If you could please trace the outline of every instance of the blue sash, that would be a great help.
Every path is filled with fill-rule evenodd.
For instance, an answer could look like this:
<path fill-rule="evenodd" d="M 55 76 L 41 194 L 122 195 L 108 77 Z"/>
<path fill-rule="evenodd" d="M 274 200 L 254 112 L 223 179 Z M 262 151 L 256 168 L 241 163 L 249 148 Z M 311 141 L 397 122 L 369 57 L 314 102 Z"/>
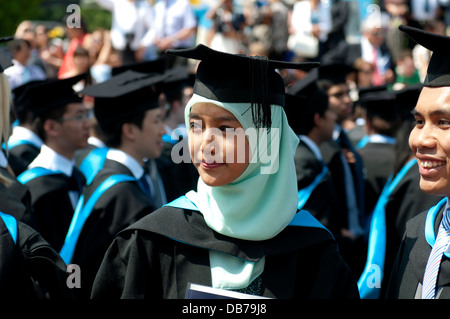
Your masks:
<path fill-rule="evenodd" d="M 308 212 L 304 210 L 302 210 L 296 214 L 291 221 L 288 226 L 295 226 L 312 227 L 319 228 L 323 229 L 327 231 L 332 235 L 330 231 L 324 226 L 314 217 Z M 184 195 L 183 195 L 169 203 L 162 206 L 168 206 L 196 211 L 199 211 L 196 205 L 191 201 Z"/>
<path fill-rule="evenodd" d="M 17 240 L 17 232 L 18 234 L 17 226 L 17 222 L 15 218 L 13 216 L 0 212 L 0 218 L 2 219 L 14 242 L 15 244 Z"/>
<path fill-rule="evenodd" d="M 386 246 L 386 224 L 385 207 L 391 194 L 396 187 L 413 165 L 417 162 L 415 158 L 406 163 L 393 180 L 391 175 L 385 185 L 374 209 L 373 215 L 370 227 L 368 250 L 368 256 L 364 270 L 360 277 L 358 284 L 359 292 L 362 299 L 379 299 L 380 287 L 369 287 L 368 283 L 369 277 L 373 275 L 374 266 L 378 266 L 380 270 L 380 283 L 383 278 Z"/>
<path fill-rule="evenodd" d="M 318 174 L 312 183 L 298 192 L 299 198 L 298 205 L 297 209 L 301 210 L 309 198 L 312 192 L 328 172 L 328 168 L 324 165 L 322 171 L 319 175 Z"/>
<path fill-rule="evenodd" d="M 21 140 L 17 140 L 13 142 L 8 142 L 8 150 L 10 150 L 18 146 L 23 145 L 31 145 L 36 148 L 39 149 L 41 147 L 28 140 L 22 139 Z"/>
<path fill-rule="evenodd" d="M 165 134 L 162 136 L 163 142 L 171 143 L 170 144 L 174 145 L 178 143 L 179 141 L 180 140 L 176 140 L 172 139 L 170 135 L 166 134 Z"/>
<path fill-rule="evenodd" d="M 137 181 L 134 177 L 122 174 L 117 174 L 109 177 L 103 181 L 90 197 L 88 201 L 84 205 L 84 195 L 81 195 L 77 205 L 62 248 L 61 247 L 60 255 L 66 264 L 70 264 L 77 242 L 85 222 L 89 216 L 95 204 L 105 191 L 117 183 L 129 181 Z"/>
<path fill-rule="evenodd" d="M 433 248 L 436 238 L 434 227 L 435 221 L 437 215 L 441 209 L 441 208 L 445 206 L 447 202 L 447 198 L 443 198 L 439 203 L 434 206 L 430 208 L 427 214 L 425 225 L 425 237 L 428 244 Z M 450 254 L 446 252 L 444 252 L 444 256 L 445 255 L 449 258 L 450 258 Z"/>
<path fill-rule="evenodd" d="M 364 135 L 358 143 L 356 147 L 358 149 L 360 149 L 364 147 L 369 141 L 369 137 L 368 135 Z"/>
<path fill-rule="evenodd" d="M 105 147 L 98 147 L 100 148 L 93 149 L 83 160 L 79 167 L 79 169 L 84 175 L 86 179 L 86 185 L 90 185 L 96 175 L 103 167 L 106 157 L 109 148 Z"/>
<path fill-rule="evenodd" d="M 63 174 L 62 172 L 58 171 L 52 171 L 52 170 L 41 167 L 35 167 L 25 171 L 17 177 L 17 179 L 20 183 L 25 184 L 37 177 L 49 175 Z"/>

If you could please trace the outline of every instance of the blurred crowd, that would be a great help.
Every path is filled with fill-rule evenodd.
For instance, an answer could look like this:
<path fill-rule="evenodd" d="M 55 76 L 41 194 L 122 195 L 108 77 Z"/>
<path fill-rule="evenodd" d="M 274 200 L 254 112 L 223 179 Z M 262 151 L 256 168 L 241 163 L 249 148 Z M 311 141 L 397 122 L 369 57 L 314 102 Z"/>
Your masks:
<path fill-rule="evenodd" d="M 445 35 L 450 17 L 450 6 L 447 0 L 385 0 L 381 1 L 309 0 L 290 1 L 286 0 L 224 0 L 206 1 L 170 0 L 166 1 L 134 0 L 96 0 L 98 4 L 112 13 L 112 24 L 110 29 L 99 28 L 89 32 L 81 14 L 80 28 L 64 27 L 50 28 L 46 25 L 28 21 L 21 22 L 17 28 L 14 41 L 9 43 L 8 48 L 13 59 L 13 66 L 6 70 L 12 89 L 31 80 L 47 78 L 65 78 L 86 72 L 90 75 L 87 84 L 102 82 L 110 78 L 112 68 L 137 62 L 158 59 L 167 49 L 192 47 L 200 42 L 220 51 L 266 56 L 272 59 L 290 61 L 344 62 L 355 69 L 352 80 L 355 85 L 362 86 L 389 84 L 398 87 L 423 81 L 431 52 L 409 41 L 397 28 L 400 23 Z M 313 40 L 299 49 L 293 39 L 296 35 Z M 296 80 L 295 75 L 286 75 L 287 85 Z M 312 53 L 304 51 L 305 47 L 313 49 Z"/>

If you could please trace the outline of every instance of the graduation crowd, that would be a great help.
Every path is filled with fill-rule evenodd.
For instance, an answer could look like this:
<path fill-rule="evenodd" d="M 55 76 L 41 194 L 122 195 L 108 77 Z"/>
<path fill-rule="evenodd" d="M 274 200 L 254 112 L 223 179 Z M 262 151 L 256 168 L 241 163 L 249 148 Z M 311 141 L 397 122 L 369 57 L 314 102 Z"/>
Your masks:
<path fill-rule="evenodd" d="M 450 87 L 446 30 L 446 2 L 430 1 L 434 8 L 427 17 L 415 1 L 382 1 L 380 20 L 369 15 L 359 23 L 360 40 L 349 42 L 348 23 L 352 8 L 349 1 L 301 0 L 290 5 L 280 0 L 252 3 L 237 10 L 232 2 L 222 1 L 215 7 L 201 12 L 185 0 L 149 1 L 96 1 L 114 14 L 111 30 L 97 30 L 88 34 L 85 28 L 67 28 L 68 47 L 59 53 L 51 46 L 46 27 L 23 21 L 14 38 L 4 38 L 0 61 L 2 151 L 0 157 L 0 296 L 7 298 L 185 298 L 190 283 L 274 298 L 332 299 L 339 298 L 423 298 L 422 286 L 432 285 L 439 298 L 446 298 L 447 273 L 441 270 L 438 284 L 425 282 L 424 275 L 432 245 L 422 224 L 410 224 L 417 234 L 407 230 L 407 222 L 418 215 L 425 224 L 424 212 L 432 207 L 437 232 L 450 185 L 436 192 L 424 186 L 424 171 L 444 166 L 435 158 L 415 158 L 422 148 L 413 143 L 410 133 L 426 122 L 426 105 L 418 110 L 419 97 L 447 105 L 448 95 L 433 90 Z M 193 150 L 205 150 L 218 136 L 200 139 L 200 144 L 192 138 L 211 128 L 262 128 L 281 129 L 277 140 L 279 168 L 272 174 L 260 174 L 261 163 L 232 168 L 221 174 L 222 165 L 207 162 Z M 309 57 L 288 47 L 289 34 L 313 34 L 318 40 L 316 53 Z M 158 28 L 162 12 L 172 15 L 170 35 Z M 78 265 L 82 276 L 74 277 L 66 269 L 68 264 Z M 185 25 L 175 24 L 177 14 L 186 17 Z M 249 150 L 261 149 L 249 142 Z M 209 152 L 220 153 L 217 144 Z M 207 16 L 211 24 L 201 20 Z"/>

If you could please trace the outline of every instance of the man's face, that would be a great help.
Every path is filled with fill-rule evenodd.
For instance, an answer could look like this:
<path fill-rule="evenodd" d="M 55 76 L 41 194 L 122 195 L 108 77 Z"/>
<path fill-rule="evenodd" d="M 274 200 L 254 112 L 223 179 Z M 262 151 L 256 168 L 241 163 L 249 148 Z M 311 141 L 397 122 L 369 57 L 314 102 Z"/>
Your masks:
<path fill-rule="evenodd" d="M 67 105 L 66 111 L 60 120 L 59 129 L 59 141 L 62 147 L 72 152 L 87 146 L 87 140 L 89 137 L 90 122 L 89 118 L 88 111 L 82 103 L 71 103 Z"/>
<path fill-rule="evenodd" d="M 417 159 L 421 177 L 420 182 L 420 186 L 423 191 L 430 194 L 445 196 L 450 196 L 450 87 L 435 87 L 437 88 L 424 87 L 420 95 L 417 105 L 413 111 L 416 122 L 415 126 L 411 132 L 409 140 L 409 144 Z"/>
<path fill-rule="evenodd" d="M 162 137 L 165 133 L 165 130 L 163 121 L 161 108 L 155 108 L 149 110 L 145 112 L 145 116 L 142 123 L 142 127 L 138 133 L 139 135 L 136 140 L 138 141 L 139 152 L 142 157 L 151 159 L 158 158 L 161 154 L 162 149 L 163 145 Z"/>
<path fill-rule="evenodd" d="M 327 91 L 329 98 L 329 108 L 335 113 L 337 117 L 336 121 L 340 124 L 344 120 L 350 116 L 353 110 L 353 103 L 349 95 L 349 90 L 347 85 L 343 83 L 344 84 L 339 84 L 331 86 Z"/>

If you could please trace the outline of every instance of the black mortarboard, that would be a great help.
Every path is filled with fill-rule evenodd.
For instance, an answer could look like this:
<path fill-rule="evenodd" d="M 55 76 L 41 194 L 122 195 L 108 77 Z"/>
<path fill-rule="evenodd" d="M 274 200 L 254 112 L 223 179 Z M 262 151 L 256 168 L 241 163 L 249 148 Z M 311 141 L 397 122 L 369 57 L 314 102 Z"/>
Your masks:
<path fill-rule="evenodd" d="M 81 97 L 71 88 L 78 82 L 86 76 L 84 73 L 76 76 L 64 79 L 56 79 L 44 80 L 27 88 L 28 99 L 29 105 L 34 117 L 39 117 L 53 110 L 61 108 L 71 103 L 81 103 L 82 101 Z"/>
<path fill-rule="evenodd" d="M 400 114 L 403 120 L 409 120 L 413 119 L 411 112 L 416 105 L 422 89 L 424 84 L 416 84 L 414 85 L 409 85 L 404 88 L 400 90 L 394 91 L 396 96 L 396 102 L 399 109 Z"/>
<path fill-rule="evenodd" d="M 428 49 L 432 51 L 433 53 L 430 59 L 427 71 L 427 75 L 424 81 L 424 86 L 431 87 L 450 86 L 450 53 L 449 49 L 450 45 L 450 37 L 429 32 L 411 27 L 400 25 L 399 29 L 407 34 L 412 40 Z"/>
<path fill-rule="evenodd" d="M 167 75 L 152 73 L 142 73 L 129 70 L 113 77 L 107 81 L 87 87 L 81 93 L 95 98 L 94 103 L 94 112 L 99 125 L 104 129 L 112 125 L 124 123 L 131 117 L 139 112 L 159 107 L 159 100 L 158 102 L 159 92 L 155 86 L 163 81 Z"/>
<path fill-rule="evenodd" d="M 162 90 L 167 99 L 171 100 L 177 97 L 182 91 L 184 87 L 189 79 L 189 75 L 188 71 L 186 67 L 180 66 L 181 67 L 176 67 L 168 70 L 164 73 L 167 77 L 162 84 Z"/>
<path fill-rule="evenodd" d="M 365 88 L 365 90 L 359 92 L 359 103 L 366 111 L 367 117 L 379 117 L 388 121 L 392 121 L 398 118 L 398 108 L 396 108 L 396 96 L 395 91 L 387 90 L 385 86 L 377 87 L 376 86 L 369 88 Z"/>
<path fill-rule="evenodd" d="M 319 73 L 318 77 L 318 81 L 327 81 L 333 84 L 337 84 L 346 83 L 346 78 L 349 73 L 355 70 L 355 69 L 343 63 L 330 63 L 328 64 L 321 64 L 318 71 Z"/>
<path fill-rule="evenodd" d="M 26 110 L 31 110 L 32 108 L 33 100 L 37 98 L 33 96 L 33 92 L 32 87 L 37 86 L 35 85 L 40 85 L 46 82 L 46 80 L 34 80 L 29 82 L 28 82 L 19 86 L 12 90 L 12 94 L 14 107 L 16 113 L 21 113 Z M 38 93 L 38 91 L 35 92 Z"/>
<path fill-rule="evenodd" d="M 271 121 L 270 104 L 285 106 L 285 87 L 281 76 L 277 73 L 275 69 L 297 69 L 308 70 L 317 67 L 320 63 L 296 63 L 270 60 L 265 57 L 251 56 L 240 54 L 231 54 L 213 50 L 201 44 L 194 48 L 177 50 L 167 50 L 165 53 L 192 59 L 201 60 L 197 69 L 194 87 L 194 93 L 213 100 L 229 103 L 251 103 L 253 119 L 256 126 L 270 127 Z"/>
<path fill-rule="evenodd" d="M 322 115 L 328 107 L 329 99 L 327 94 L 317 86 L 316 82 L 318 78 L 318 69 L 314 69 L 309 72 L 307 76 L 287 89 L 285 110 L 289 124 L 297 134 L 308 134 L 313 126 L 313 117 L 315 113 L 319 113 Z"/>
<path fill-rule="evenodd" d="M 166 69 L 167 65 L 166 58 L 159 58 L 159 59 L 128 64 L 117 67 L 112 68 L 112 76 L 114 76 L 124 72 L 130 70 L 143 73 L 164 73 Z"/>
<path fill-rule="evenodd" d="M 6 47 L 1 47 L 0 50 L 0 73 L 1 73 L 7 68 L 13 65 L 11 59 L 12 61 L 9 51 Z M 3 43 L 10 41 L 14 39 L 15 38 L 11 36 L 9 37 L 4 37 L 0 38 L 0 44 Z"/>

